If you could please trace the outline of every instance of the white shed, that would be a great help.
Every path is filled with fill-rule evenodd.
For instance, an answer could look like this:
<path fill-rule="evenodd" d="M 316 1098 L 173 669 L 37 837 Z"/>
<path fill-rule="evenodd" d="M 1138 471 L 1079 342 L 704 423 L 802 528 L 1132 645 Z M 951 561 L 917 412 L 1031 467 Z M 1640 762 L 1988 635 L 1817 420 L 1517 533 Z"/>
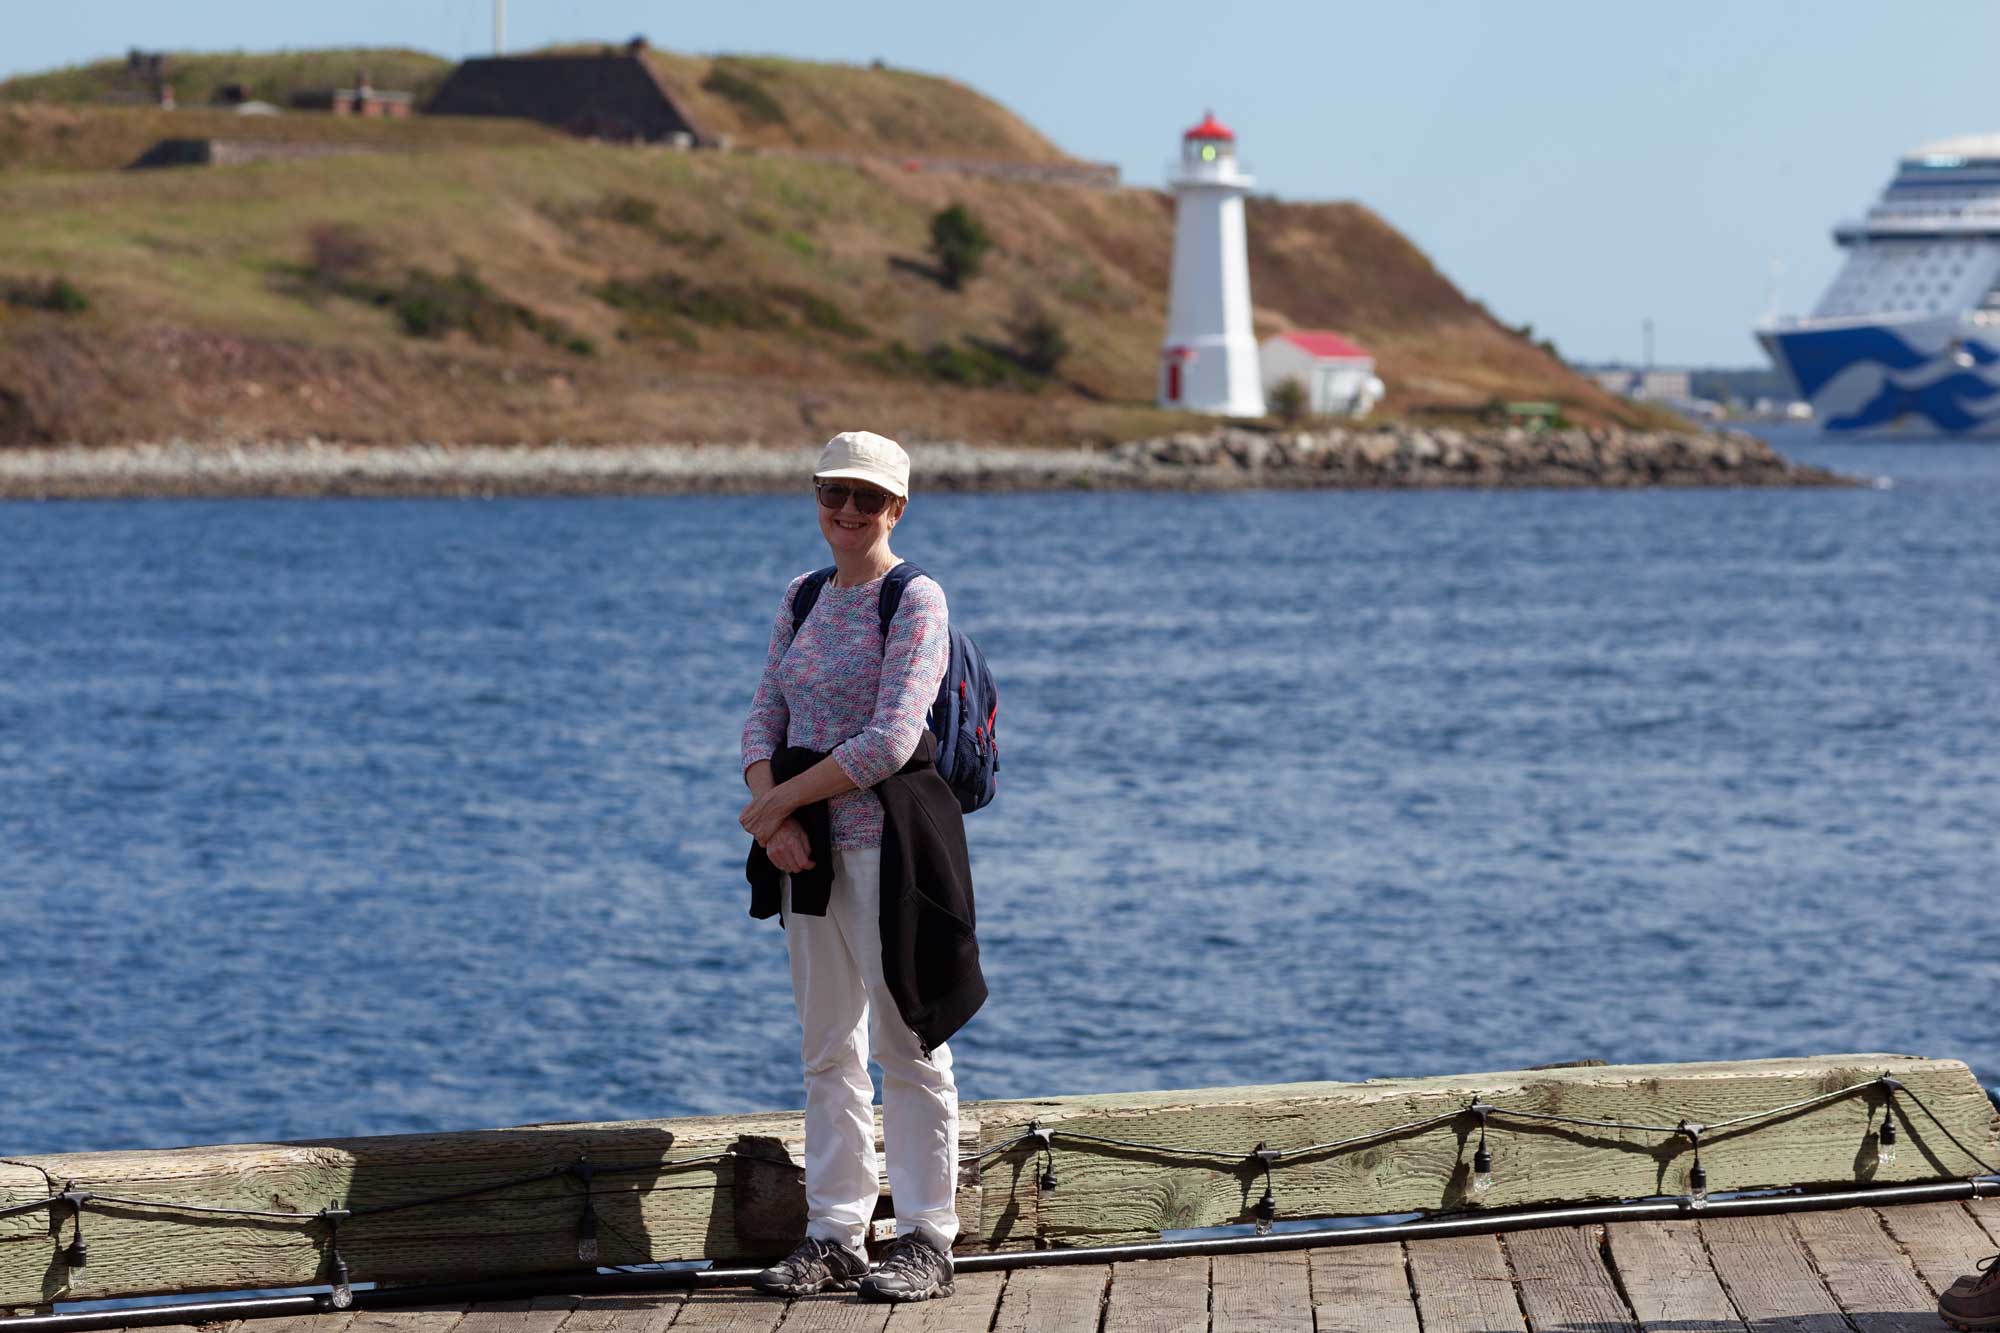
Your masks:
<path fill-rule="evenodd" d="M 1331 331 L 1290 331 L 1264 340 L 1260 346 L 1261 377 L 1267 400 L 1274 387 L 1289 379 L 1297 379 L 1307 390 L 1307 412 L 1316 415 L 1366 415 L 1384 395 L 1384 384 L 1375 374 L 1375 363 L 1370 353 L 1342 335 Z"/>

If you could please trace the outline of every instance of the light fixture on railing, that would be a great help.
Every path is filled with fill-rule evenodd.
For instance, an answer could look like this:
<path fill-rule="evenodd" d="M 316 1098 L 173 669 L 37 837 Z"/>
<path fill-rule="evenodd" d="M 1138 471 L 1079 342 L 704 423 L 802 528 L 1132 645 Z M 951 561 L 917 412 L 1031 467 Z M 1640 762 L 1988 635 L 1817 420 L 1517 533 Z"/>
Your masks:
<path fill-rule="evenodd" d="M 1701 1124 L 1682 1120 L 1677 1131 L 1689 1139 L 1693 1148 L 1693 1160 L 1687 1176 L 1687 1201 L 1690 1208 L 1698 1211 L 1706 1208 L 1708 1201 L 1708 1178 L 1700 1157 L 1700 1136 L 1705 1127 Z"/>
<path fill-rule="evenodd" d="M 1479 1138 L 1474 1154 L 1471 1181 L 1472 1192 L 1476 1196 L 1483 1196 L 1489 1192 L 1493 1185 L 1492 1160 L 1487 1143 L 1487 1128 L 1488 1116 L 1493 1108 L 1485 1103 L 1475 1101 L 1467 1110 L 1478 1116 L 1480 1125 Z"/>

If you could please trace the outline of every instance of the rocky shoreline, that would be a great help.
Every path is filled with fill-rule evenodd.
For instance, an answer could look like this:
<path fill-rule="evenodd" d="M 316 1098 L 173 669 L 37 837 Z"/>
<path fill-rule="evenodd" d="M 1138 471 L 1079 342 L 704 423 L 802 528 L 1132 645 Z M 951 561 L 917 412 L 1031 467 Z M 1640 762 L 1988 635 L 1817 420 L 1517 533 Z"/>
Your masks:
<path fill-rule="evenodd" d="M 1218 490 L 1256 488 L 1568 488 L 1834 486 L 1857 484 L 1851 478 L 1790 462 L 1755 437 L 1733 432 L 1639 432 L 1616 430 L 1473 430 L 1401 426 L 1268 432 L 1234 428 L 1067 449 L 913 443 L 913 472 L 920 491 L 1091 489 Z M 809 445 L 451 446 L 350 446 L 310 439 L 295 443 L 76 446 L 0 450 L 0 498 L 31 499 L 222 497 L 614 495 L 776 492 L 801 487 L 817 448 Z"/>

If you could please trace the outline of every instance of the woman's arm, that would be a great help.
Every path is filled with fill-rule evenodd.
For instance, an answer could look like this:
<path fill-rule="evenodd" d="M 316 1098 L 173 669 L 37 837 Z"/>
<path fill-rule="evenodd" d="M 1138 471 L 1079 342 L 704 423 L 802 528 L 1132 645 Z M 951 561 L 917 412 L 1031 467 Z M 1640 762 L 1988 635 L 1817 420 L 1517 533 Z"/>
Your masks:
<path fill-rule="evenodd" d="M 887 634 L 875 706 L 869 724 L 835 748 L 830 755 L 857 788 L 869 788 L 900 769 L 915 751 L 949 663 L 948 612 L 942 587 L 926 576 L 910 581 Z"/>
<path fill-rule="evenodd" d="M 739 822 L 759 843 L 769 846 L 771 840 L 800 807 L 856 789 L 855 783 L 830 755 L 783 784 L 772 785 L 769 763 L 760 765 L 766 785 L 761 792 L 752 780 L 753 799 L 742 811 Z"/>
<path fill-rule="evenodd" d="M 874 713 L 864 729 L 835 748 L 828 757 L 801 774 L 756 796 L 740 816 L 743 827 L 761 841 L 800 806 L 849 791 L 870 787 L 899 770 L 915 751 L 949 662 L 948 613 L 942 588 L 925 576 L 908 584 L 887 638 Z"/>

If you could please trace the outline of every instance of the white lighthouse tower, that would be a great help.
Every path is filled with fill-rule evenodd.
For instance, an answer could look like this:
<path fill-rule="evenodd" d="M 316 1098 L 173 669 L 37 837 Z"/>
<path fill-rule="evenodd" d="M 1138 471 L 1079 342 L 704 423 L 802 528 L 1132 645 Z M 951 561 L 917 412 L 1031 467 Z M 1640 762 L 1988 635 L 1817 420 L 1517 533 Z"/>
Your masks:
<path fill-rule="evenodd" d="M 1255 181 L 1238 169 L 1234 134 L 1210 114 L 1183 136 L 1182 154 L 1168 178 L 1178 200 L 1168 328 L 1162 354 L 1157 401 L 1163 406 L 1230 416 L 1260 416 L 1265 413 L 1258 349 L 1252 327 L 1243 198 Z"/>

